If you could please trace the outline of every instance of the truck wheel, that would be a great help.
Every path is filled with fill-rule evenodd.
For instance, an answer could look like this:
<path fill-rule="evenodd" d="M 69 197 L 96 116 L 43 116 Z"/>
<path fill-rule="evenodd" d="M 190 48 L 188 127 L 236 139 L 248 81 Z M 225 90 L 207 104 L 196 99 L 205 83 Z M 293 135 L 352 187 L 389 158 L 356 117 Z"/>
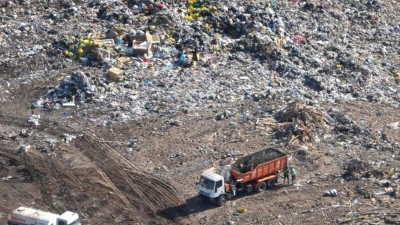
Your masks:
<path fill-rule="evenodd" d="M 226 196 L 224 195 L 223 195 L 219 197 L 217 203 L 218 206 L 222 206 L 225 205 L 225 204 L 227 200 Z"/>
<path fill-rule="evenodd" d="M 267 186 L 265 182 L 262 182 L 258 184 L 257 189 L 256 187 L 257 192 L 261 192 L 266 190 L 266 186 Z"/>
<path fill-rule="evenodd" d="M 276 183 L 276 179 L 272 179 L 268 181 L 268 186 L 269 188 L 273 188 L 274 187 Z"/>

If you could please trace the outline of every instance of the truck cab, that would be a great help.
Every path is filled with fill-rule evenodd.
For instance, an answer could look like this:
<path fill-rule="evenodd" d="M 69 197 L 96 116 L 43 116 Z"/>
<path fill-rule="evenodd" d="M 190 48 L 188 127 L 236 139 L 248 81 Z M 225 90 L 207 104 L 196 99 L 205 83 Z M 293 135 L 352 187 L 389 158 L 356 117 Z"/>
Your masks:
<path fill-rule="evenodd" d="M 227 197 L 225 190 L 225 186 L 224 177 L 211 171 L 205 171 L 201 176 L 198 184 L 198 188 L 199 194 L 200 196 L 209 200 L 218 205 L 222 205 L 226 203 Z"/>
<path fill-rule="evenodd" d="M 76 213 L 68 211 L 65 211 L 57 220 L 57 225 L 81 225 L 79 215 Z"/>

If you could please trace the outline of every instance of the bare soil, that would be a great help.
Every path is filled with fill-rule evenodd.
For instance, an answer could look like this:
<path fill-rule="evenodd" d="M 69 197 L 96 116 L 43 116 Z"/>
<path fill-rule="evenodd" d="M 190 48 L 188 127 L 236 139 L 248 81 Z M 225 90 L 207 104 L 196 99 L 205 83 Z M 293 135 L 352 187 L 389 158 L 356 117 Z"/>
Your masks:
<path fill-rule="evenodd" d="M 343 172 L 343 163 L 357 157 L 368 162 L 381 162 L 381 171 L 398 167 L 397 148 L 394 152 L 380 151 L 368 151 L 362 148 L 341 148 L 322 142 L 317 143 L 305 153 L 292 146 L 286 146 L 286 151 L 299 172 L 297 185 L 289 186 L 280 183 L 274 188 L 263 193 L 251 194 L 234 199 L 222 207 L 216 207 L 197 198 L 197 191 L 195 183 L 202 170 L 226 164 L 227 155 L 242 155 L 251 153 L 273 142 L 272 137 L 264 134 L 262 129 L 255 124 L 237 119 L 230 121 L 215 121 L 209 112 L 195 116 L 181 116 L 179 126 L 170 126 L 166 119 L 154 118 L 127 124 L 117 125 L 111 129 L 78 125 L 75 117 L 66 119 L 57 111 L 50 112 L 41 111 L 41 125 L 33 128 L 28 125 L 27 118 L 8 113 L 5 105 L 0 118 L 0 126 L 3 134 L 0 155 L 0 177 L 12 176 L 12 178 L 0 180 L 2 223 L 6 222 L 6 214 L 20 205 L 24 205 L 61 213 L 65 210 L 77 211 L 85 224 L 221 224 L 228 222 L 242 224 L 335 224 L 351 212 L 366 212 L 379 209 L 388 212 L 398 209 L 398 203 L 379 196 L 372 200 L 357 193 L 357 187 L 374 190 L 378 184 L 367 179 L 355 181 L 344 181 L 338 178 Z M 387 123 L 399 120 L 398 110 L 368 103 L 353 103 L 337 106 L 357 121 L 362 120 L 371 132 L 381 131 Z M 43 139 L 60 139 L 46 154 L 40 151 L 44 146 Z M 394 142 L 400 142 L 399 130 L 387 130 L 387 138 Z M 323 197 L 324 190 L 336 189 L 343 194 L 336 197 Z M 75 134 L 78 138 L 69 144 L 63 142 L 62 138 L 64 133 Z M 27 153 L 19 154 L 17 150 L 22 143 L 32 146 Z M 23 129 L 31 129 L 33 134 L 27 138 L 20 137 L 19 132 Z M 20 105 L 21 114 L 30 114 L 24 105 Z M 127 151 L 131 138 L 136 140 L 134 147 Z M 247 212 L 242 214 L 237 212 L 240 208 L 246 208 Z"/>

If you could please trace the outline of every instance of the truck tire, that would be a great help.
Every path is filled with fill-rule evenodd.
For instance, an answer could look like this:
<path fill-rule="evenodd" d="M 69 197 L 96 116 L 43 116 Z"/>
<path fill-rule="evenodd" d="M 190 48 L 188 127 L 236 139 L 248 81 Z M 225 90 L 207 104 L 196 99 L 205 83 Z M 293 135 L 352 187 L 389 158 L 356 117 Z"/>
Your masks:
<path fill-rule="evenodd" d="M 264 182 L 262 182 L 258 184 L 256 190 L 257 192 L 261 192 L 266 190 L 267 184 Z"/>
<path fill-rule="evenodd" d="M 224 195 L 223 195 L 219 197 L 217 201 L 217 205 L 220 206 L 226 205 L 225 204 L 227 200 L 226 196 Z"/>
<path fill-rule="evenodd" d="M 276 183 L 276 179 L 272 179 L 268 181 L 268 188 L 273 188 L 274 187 Z"/>

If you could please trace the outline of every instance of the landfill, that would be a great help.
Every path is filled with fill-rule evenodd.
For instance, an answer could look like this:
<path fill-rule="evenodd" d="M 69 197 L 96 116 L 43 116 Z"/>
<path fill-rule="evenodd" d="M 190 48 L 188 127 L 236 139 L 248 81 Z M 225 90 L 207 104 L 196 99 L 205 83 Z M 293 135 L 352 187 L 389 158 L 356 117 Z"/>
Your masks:
<path fill-rule="evenodd" d="M 21 205 L 59 213 L 69 210 L 78 213 L 83 224 L 362 224 L 399 223 L 400 161 L 400 103 L 400 4 L 395 0 L 351 0 L 347 1 L 285 0 L 248 1 L 182 0 L 155 1 L 151 0 L 7 0 L 0 2 L 0 175 L 0 224 L 7 224 L 7 215 Z M 265 146 L 278 146 L 289 154 L 289 164 L 297 169 L 296 185 L 285 186 L 278 181 L 277 188 L 233 200 L 219 209 L 198 199 L 196 183 L 202 171 L 210 167 L 222 167 Z"/>

